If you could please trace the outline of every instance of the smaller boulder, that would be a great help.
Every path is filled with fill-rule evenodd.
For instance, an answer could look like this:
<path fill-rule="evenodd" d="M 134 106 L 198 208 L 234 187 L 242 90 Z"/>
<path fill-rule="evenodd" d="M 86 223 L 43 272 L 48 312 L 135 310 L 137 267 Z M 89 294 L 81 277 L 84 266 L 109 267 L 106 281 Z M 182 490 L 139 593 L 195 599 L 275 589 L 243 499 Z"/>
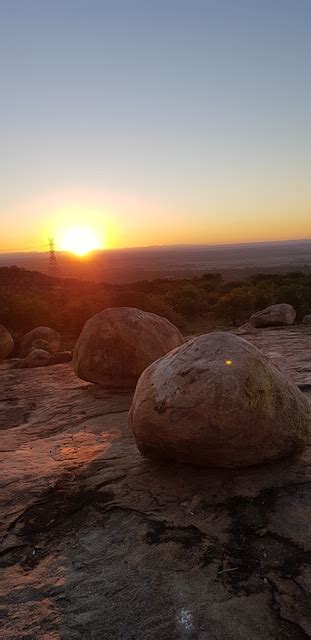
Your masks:
<path fill-rule="evenodd" d="M 14 345 L 14 341 L 9 331 L 2 325 L 0 325 L 0 363 L 8 357 L 12 350 Z"/>
<path fill-rule="evenodd" d="M 307 326 L 311 326 L 311 314 L 307 314 L 309 315 L 306 315 L 303 319 L 302 323 Z"/>
<path fill-rule="evenodd" d="M 150 364 L 184 342 L 179 330 L 165 318 L 134 308 L 120 307 L 107 309 L 91 318 L 85 323 L 74 350 L 73 363 L 75 372 L 80 379 L 113 389 L 125 389 L 134 388 L 140 375 Z"/>
<path fill-rule="evenodd" d="M 40 326 L 28 332 L 23 338 L 21 342 L 20 355 L 21 358 L 25 358 L 28 354 L 32 347 L 34 342 L 38 340 L 43 340 L 48 343 L 49 347 L 49 353 L 55 353 L 59 349 L 61 342 L 61 337 L 60 333 L 53 329 L 49 327 Z M 46 350 L 45 346 L 43 350 Z"/>
<path fill-rule="evenodd" d="M 66 362 L 70 362 L 72 359 L 72 352 L 70 351 L 62 351 L 64 352 L 59 352 L 51 356 L 51 363 L 52 365 L 66 363 Z"/>
<path fill-rule="evenodd" d="M 261 328 L 277 326 L 288 326 L 293 324 L 295 320 L 296 316 L 296 312 L 294 308 L 290 305 L 285 303 L 280 304 L 272 305 L 260 311 L 255 313 L 251 316 L 250 321 L 251 325 L 257 328 Z"/>
<path fill-rule="evenodd" d="M 46 366 L 50 365 L 52 360 L 53 356 L 46 351 L 41 349 L 34 349 L 24 358 L 20 359 L 16 364 L 14 368 L 30 368 Z"/>
<path fill-rule="evenodd" d="M 51 354 L 54 353 L 53 348 L 50 343 L 46 340 L 42 339 L 37 339 L 32 342 L 32 343 L 30 351 L 32 351 L 35 349 L 45 350 L 46 351 Z"/>

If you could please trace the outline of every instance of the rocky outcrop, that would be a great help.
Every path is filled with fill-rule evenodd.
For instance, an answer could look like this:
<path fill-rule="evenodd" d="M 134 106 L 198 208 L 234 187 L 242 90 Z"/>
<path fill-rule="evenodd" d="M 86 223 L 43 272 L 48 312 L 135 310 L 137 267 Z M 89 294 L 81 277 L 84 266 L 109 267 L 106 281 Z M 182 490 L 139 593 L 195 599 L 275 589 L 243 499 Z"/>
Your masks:
<path fill-rule="evenodd" d="M 303 319 L 303 325 L 311 326 L 311 313 L 310 315 L 306 315 Z"/>
<path fill-rule="evenodd" d="M 51 354 L 46 351 L 42 349 L 31 349 L 30 353 L 25 358 L 17 359 L 13 364 L 13 368 L 33 368 L 37 367 L 50 366 L 70 362 L 72 359 L 72 354 L 70 351 L 58 352 L 54 354 Z"/>
<path fill-rule="evenodd" d="M 170 463 L 153 465 L 141 456 L 127 430 L 127 416 L 132 394 L 111 392 L 78 380 L 69 364 L 26 371 L 10 369 L 7 363 L 0 366 L 0 418 L 1 568 L 0 597 L 2 610 L 1 640 L 37 639 L 114 640 L 195 640 L 305 640 L 311 635 L 309 554 L 311 549 L 309 505 L 311 458 L 309 449 L 298 459 L 285 459 L 269 464 L 235 470 L 200 468 Z M 306 397 L 311 396 L 311 349 L 309 328 L 295 327 L 282 330 L 266 330 L 250 338 L 304 387 Z"/>
<path fill-rule="evenodd" d="M 42 349 L 32 349 L 25 358 L 20 359 L 14 364 L 14 368 L 29 368 L 47 366 L 51 363 L 51 354 L 46 351 Z"/>
<path fill-rule="evenodd" d="M 263 310 L 260 311 L 253 314 L 250 319 L 250 323 L 255 327 L 262 328 L 276 326 L 286 326 L 291 325 L 294 323 L 296 316 L 296 312 L 294 308 L 290 305 L 285 303 L 280 304 L 272 305 Z"/>
<path fill-rule="evenodd" d="M 7 358 L 10 354 L 14 346 L 14 342 L 12 337 L 8 330 L 2 325 L 0 323 L 0 363 Z"/>
<path fill-rule="evenodd" d="M 72 352 L 70 351 L 63 351 L 54 354 L 51 359 L 51 363 L 52 365 L 66 363 L 71 361 L 72 359 Z"/>
<path fill-rule="evenodd" d="M 32 344 L 38 340 L 43 340 L 48 343 L 50 353 L 55 353 L 59 349 L 61 342 L 61 334 L 54 329 L 47 327 L 41 326 L 32 330 L 26 334 L 23 338 L 21 342 L 20 355 L 21 358 L 25 358 L 29 353 L 32 347 L 34 346 L 38 349 L 37 344 L 34 345 Z"/>
<path fill-rule="evenodd" d="M 129 423 L 139 450 L 148 457 L 175 460 L 203 466 L 232 467 L 252 465 L 296 453 L 306 445 L 310 423 L 310 413 L 308 403 L 292 381 L 246 340 L 228 333 L 214 332 L 193 339 L 154 363 L 144 372 L 138 382 L 129 416 Z"/>
<path fill-rule="evenodd" d="M 134 388 L 141 373 L 154 361 L 182 343 L 183 338 L 179 330 L 165 318 L 133 308 L 110 308 L 88 320 L 84 326 L 75 348 L 73 360 L 75 372 L 81 379 L 92 382 L 107 388 Z"/>

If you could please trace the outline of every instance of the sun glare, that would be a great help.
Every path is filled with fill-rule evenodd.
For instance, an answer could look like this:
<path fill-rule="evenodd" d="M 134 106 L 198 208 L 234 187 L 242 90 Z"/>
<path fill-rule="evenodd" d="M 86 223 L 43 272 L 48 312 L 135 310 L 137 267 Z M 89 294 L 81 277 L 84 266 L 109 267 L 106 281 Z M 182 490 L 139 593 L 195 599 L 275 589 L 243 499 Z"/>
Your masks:
<path fill-rule="evenodd" d="M 78 256 L 84 256 L 93 251 L 102 248 L 102 244 L 99 237 L 94 230 L 87 228 L 70 228 L 64 232 L 61 244 L 61 249 L 72 253 Z"/>

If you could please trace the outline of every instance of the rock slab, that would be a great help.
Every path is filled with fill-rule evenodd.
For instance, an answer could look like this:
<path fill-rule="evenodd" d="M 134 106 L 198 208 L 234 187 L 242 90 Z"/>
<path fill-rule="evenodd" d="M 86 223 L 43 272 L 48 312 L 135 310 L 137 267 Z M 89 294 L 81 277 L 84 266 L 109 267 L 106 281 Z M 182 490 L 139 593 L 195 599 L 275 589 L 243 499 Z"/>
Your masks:
<path fill-rule="evenodd" d="M 154 361 L 183 343 L 183 338 L 179 330 L 165 318 L 133 308 L 124 307 L 107 309 L 101 313 L 96 315 L 86 322 L 76 345 L 73 359 L 75 373 L 82 379 L 109 388 L 134 388 L 141 373 Z"/>
<path fill-rule="evenodd" d="M 140 452 L 150 458 L 171 459 L 201 466 L 236 467 L 257 464 L 299 452 L 307 444 L 310 422 L 309 406 L 303 395 L 289 378 L 255 347 L 245 340 L 229 333 L 215 332 L 193 339 L 154 363 L 143 373 L 137 385 L 129 417 L 129 424 Z"/>
<path fill-rule="evenodd" d="M 127 413 L 132 400 L 132 394 L 110 392 L 77 379 L 70 364 L 25 371 L 12 369 L 6 362 L 0 366 L 0 475 L 1 515 L 0 519 L 1 567 L 0 596 L 1 640 L 238 640 L 305 640 L 311 635 L 309 554 L 311 549 L 310 520 L 311 448 L 298 459 L 284 459 L 274 463 L 234 470 L 201 468 L 170 463 L 153 465 L 140 455 L 127 429 Z M 289 329 L 258 332 L 255 344 L 273 357 L 307 389 L 303 395 L 311 397 L 310 361 L 311 354 L 309 329 L 295 326 Z M 298 358 L 304 353 L 305 366 L 299 368 Z"/>

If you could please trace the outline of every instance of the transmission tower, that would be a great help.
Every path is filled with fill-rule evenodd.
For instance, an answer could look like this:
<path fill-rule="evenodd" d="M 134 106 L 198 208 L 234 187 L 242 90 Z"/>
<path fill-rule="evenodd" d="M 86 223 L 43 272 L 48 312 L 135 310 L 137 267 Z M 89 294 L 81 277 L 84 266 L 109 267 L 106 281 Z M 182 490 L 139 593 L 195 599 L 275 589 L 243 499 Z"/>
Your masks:
<path fill-rule="evenodd" d="M 54 240 L 51 236 L 49 239 L 49 271 L 52 275 L 56 275 L 60 272 L 59 271 L 57 259 Z"/>

